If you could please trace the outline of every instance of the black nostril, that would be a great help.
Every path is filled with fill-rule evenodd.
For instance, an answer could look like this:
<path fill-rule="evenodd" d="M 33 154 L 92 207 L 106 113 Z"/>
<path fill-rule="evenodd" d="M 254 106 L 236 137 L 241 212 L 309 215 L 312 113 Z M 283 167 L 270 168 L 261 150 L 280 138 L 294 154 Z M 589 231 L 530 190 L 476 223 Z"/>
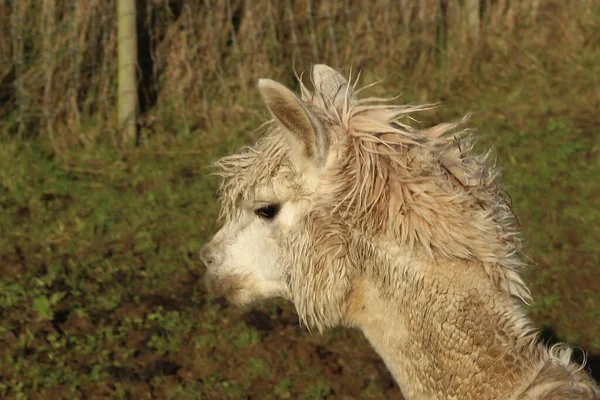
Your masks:
<path fill-rule="evenodd" d="M 208 245 L 204 245 L 201 249 L 199 254 L 201 259 L 207 266 L 214 263 L 214 258 L 211 253 L 210 248 Z"/>

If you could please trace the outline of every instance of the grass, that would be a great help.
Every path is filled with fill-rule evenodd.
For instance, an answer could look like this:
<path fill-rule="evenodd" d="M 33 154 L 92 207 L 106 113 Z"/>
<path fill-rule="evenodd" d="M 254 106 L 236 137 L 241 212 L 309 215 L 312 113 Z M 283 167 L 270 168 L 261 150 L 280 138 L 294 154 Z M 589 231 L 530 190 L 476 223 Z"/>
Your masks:
<path fill-rule="evenodd" d="M 236 309 L 206 293 L 202 284 L 203 269 L 196 253 L 217 226 L 216 179 L 208 174 L 209 161 L 255 139 L 262 109 L 254 96 L 233 110 L 217 109 L 216 114 L 229 116 L 189 135 L 155 135 L 136 150 L 123 152 L 99 144 L 57 156 L 41 138 L 24 141 L 1 139 L 0 150 L 0 304 L 0 397 L 9 399 L 94 397 L 129 398 L 184 398 L 221 399 L 251 396 L 267 399 L 387 398 L 400 396 L 383 364 L 357 332 L 337 329 L 323 336 L 311 336 L 300 327 L 291 305 L 278 301 L 266 302 L 251 309 Z M 526 238 L 524 252 L 535 261 L 526 276 L 537 302 L 528 310 L 538 325 L 552 327 L 558 336 L 589 351 L 591 357 L 600 357 L 600 281 L 596 278 L 600 257 L 600 148 L 597 82 L 600 54 L 591 51 L 551 74 L 549 66 L 534 72 L 483 64 L 480 72 L 461 88 L 444 86 L 443 76 L 431 79 L 431 89 L 424 97 L 422 88 L 391 79 L 382 84 L 387 94 L 404 91 L 403 101 L 444 101 L 443 107 L 420 116 L 424 124 L 460 118 L 465 112 L 474 111 L 470 126 L 479 129 L 481 150 L 492 146 Z"/>

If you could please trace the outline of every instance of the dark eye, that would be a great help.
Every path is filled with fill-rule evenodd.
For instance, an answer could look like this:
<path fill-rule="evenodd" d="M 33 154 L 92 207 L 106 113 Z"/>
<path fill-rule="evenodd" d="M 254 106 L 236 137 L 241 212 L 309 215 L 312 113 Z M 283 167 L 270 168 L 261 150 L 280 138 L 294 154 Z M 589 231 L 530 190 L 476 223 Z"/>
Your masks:
<path fill-rule="evenodd" d="M 280 210 L 280 205 L 276 204 L 272 204 L 267 206 L 259 208 L 254 211 L 257 216 L 266 220 L 270 220 L 274 219 Z"/>

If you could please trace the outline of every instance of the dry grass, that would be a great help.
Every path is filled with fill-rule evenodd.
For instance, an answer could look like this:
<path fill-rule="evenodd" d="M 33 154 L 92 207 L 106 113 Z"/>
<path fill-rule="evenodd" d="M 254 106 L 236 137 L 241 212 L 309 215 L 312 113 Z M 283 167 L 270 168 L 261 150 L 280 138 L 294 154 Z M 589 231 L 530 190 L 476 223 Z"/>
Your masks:
<path fill-rule="evenodd" d="M 208 113 L 215 108 L 230 109 L 237 104 L 247 104 L 257 76 L 268 76 L 292 82 L 291 65 L 300 71 L 318 61 L 340 68 L 365 69 L 382 78 L 394 70 L 408 86 L 419 87 L 425 93 L 431 85 L 444 85 L 449 92 L 469 83 L 473 73 L 509 61 L 521 68 L 543 74 L 558 64 L 570 62 L 598 39 L 598 30 L 594 28 L 599 5 L 592 0 L 572 2 L 530 0 L 522 1 L 506 0 L 471 2 L 482 5 L 481 19 L 463 3 L 447 0 L 358 1 L 276 0 L 178 1 L 138 1 L 142 119 L 145 134 L 156 131 L 180 132 L 212 127 L 214 116 Z M 64 3 L 53 0 L 0 2 L 0 17 L 6 33 L 0 37 L 0 117 L 5 128 L 1 131 L 21 135 L 41 134 L 47 136 L 58 153 L 72 146 L 103 140 L 118 146 L 121 137 L 115 126 L 116 82 L 116 5 L 114 0 Z"/>

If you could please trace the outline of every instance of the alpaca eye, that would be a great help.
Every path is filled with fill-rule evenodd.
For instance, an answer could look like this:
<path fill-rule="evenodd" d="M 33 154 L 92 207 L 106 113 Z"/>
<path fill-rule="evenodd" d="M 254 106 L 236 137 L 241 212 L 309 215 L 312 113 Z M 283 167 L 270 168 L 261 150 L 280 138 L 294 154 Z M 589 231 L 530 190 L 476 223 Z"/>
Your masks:
<path fill-rule="evenodd" d="M 257 216 L 266 220 L 271 220 L 275 218 L 275 217 L 278 213 L 280 209 L 280 205 L 276 204 L 272 204 L 267 206 L 259 208 L 254 211 Z"/>

